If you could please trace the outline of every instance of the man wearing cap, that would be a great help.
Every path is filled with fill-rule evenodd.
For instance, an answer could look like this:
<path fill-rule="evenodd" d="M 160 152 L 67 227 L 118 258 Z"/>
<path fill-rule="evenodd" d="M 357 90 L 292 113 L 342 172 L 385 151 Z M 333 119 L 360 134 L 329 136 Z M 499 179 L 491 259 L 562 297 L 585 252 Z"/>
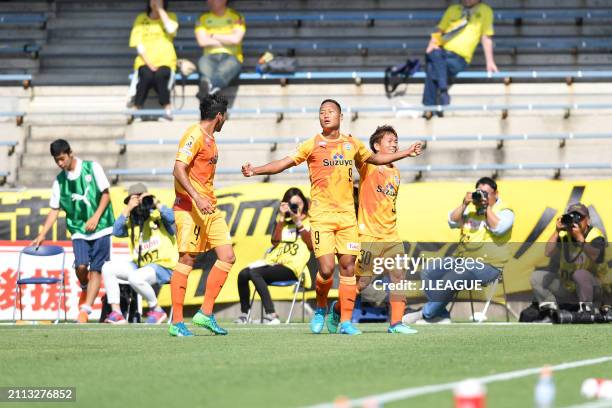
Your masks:
<path fill-rule="evenodd" d="M 592 313 L 595 288 L 601 288 L 600 280 L 606 272 L 606 266 L 604 260 L 606 241 L 602 232 L 596 227 L 592 226 L 588 208 L 583 204 L 577 203 L 569 206 L 565 214 L 556 220 L 556 228 L 546 244 L 545 253 L 551 260 L 548 270 L 537 270 L 532 273 L 531 281 L 535 298 L 539 305 L 543 318 L 542 322 L 552 322 L 552 312 L 558 309 L 560 304 L 569 304 L 578 302 L 580 311 Z"/>
<path fill-rule="evenodd" d="M 172 271 L 178 260 L 178 252 L 175 235 L 175 218 L 172 209 L 162 205 L 156 198 L 149 193 L 145 185 L 141 183 L 137 183 L 129 188 L 127 196 L 124 201 L 126 205 L 115 222 L 113 228 L 113 235 L 117 237 L 128 237 L 130 250 L 132 254 L 132 261 L 110 261 L 104 264 L 102 272 L 107 293 L 107 298 L 112 310 L 104 322 L 112 324 L 123 324 L 127 323 L 120 310 L 120 295 L 118 279 L 124 280 L 146 300 L 150 310 L 147 316 L 146 322 L 152 324 L 159 324 L 166 320 L 167 316 L 163 309 L 159 306 L 155 292 L 151 285 L 157 284 L 162 285 L 170 281 Z"/>

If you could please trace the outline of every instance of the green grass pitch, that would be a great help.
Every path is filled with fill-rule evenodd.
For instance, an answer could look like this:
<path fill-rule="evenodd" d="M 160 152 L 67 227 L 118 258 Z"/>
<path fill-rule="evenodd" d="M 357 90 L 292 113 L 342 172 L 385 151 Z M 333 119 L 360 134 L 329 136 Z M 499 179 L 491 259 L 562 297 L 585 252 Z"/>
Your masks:
<path fill-rule="evenodd" d="M 460 324 L 417 327 L 421 333 L 411 336 L 385 334 L 386 324 L 361 324 L 364 335 L 352 337 L 326 334 L 312 335 L 304 324 L 271 327 L 226 325 L 229 336 L 213 336 L 195 327 L 196 338 L 172 338 L 167 335 L 167 326 L 120 326 L 67 324 L 55 326 L 0 326 L 0 386 L 76 386 L 78 402 L 62 404 L 71 407 L 294 407 L 334 401 L 338 396 L 356 398 L 411 387 L 443 383 L 509 371 L 611 355 L 612 325 L 486 325 Z M 612 361 L 600 364 L 561 371 L 554 374 L 557 391 L 557 407 L 585 403 L 579 392 L 582 381 L 589 377 L 612 377 Z M 533 407 L 533 393 L 537 376 L 488 384 L 488 407 Z M 452 392 L 445 391 L 388 404 L 384 407 L 452 407 Z M 0 408 L 11 406 L 24 407 L 28 404 L 0 403 Z M 39 404 L 35 406 L 62 406 L 57 403 Z"/>

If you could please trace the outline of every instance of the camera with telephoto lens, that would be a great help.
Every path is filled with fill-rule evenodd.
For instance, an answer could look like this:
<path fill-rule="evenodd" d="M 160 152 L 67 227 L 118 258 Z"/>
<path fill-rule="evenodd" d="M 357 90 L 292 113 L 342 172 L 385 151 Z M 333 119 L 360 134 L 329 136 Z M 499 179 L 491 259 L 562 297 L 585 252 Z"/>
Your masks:
<path fill-rule="evenodd" d="M 562 215 L 561 219 L 561 223 L 567 231 L 572 229 L 574 224 L 579 224 L 579 222 L 583 219 L 582 215 L 576 212 L 570 212 L 572 213 L 567 213 Z"/>
<path fill-rule="evenodd" d="M 298 213 L 299 209 L 299 205 L 295 203 L 289 203 L 289 208 L 291 213 L 296 214 Z M 286 213 L 285 220 L 286 222 L 290 222 L 291 221 L 291 217 L 289 213 Z"/>
<path fill-rule="evenodd" d="M 553 317 L 553 321 L 558 324 L 579 324 L 602 323 L 612 323 L 612 311 L 609 306 L 605 305 L 594 311 L 584 309 L 576 311 L 561 309 L 554 312 Z"/>
<path fill-rule="evenodd" d="M 142 226 L 147 219 L 149 218 L 151 210 L 155 208 L 155 200 L 154 196 L 149 195 L 142 198 L 142 199 L 138 206 L 132 209 L 131 214 L 135 224 Z"/>
<path fill-rule="evenodd" d="M 488 192 L 485 191 L 480 189 L 478 189 L 472 193 L 472 201 L 475 203 L 482 203 L 482 202 L 487 200 L 488 198 Z"/>

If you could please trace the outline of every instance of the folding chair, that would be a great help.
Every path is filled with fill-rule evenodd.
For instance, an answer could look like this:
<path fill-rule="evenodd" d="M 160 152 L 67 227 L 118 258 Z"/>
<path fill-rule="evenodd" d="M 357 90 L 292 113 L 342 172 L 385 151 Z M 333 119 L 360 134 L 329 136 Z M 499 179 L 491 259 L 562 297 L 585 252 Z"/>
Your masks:
<path fill-rule="evenodd" d="M 469 293 L 470 304 L 472 320 L 479 323 L 483 322 L 486 318 L 486 315 L 492 299 L 496 292 L 498 284 L 501 282 L 503 291 L 505 314 L 506 312 L 506 322 L 510 322 L 509 312 L 510 312 L 508 304 L 507 295 L 503 274 L 504 270 L 500 267 L 500 273 L 496 279 L 492 282 L 485 285 L 488 289 L 487 290 L 486 300 L 485 305 L 483 309 L 479 314 L 477 319 L 474 309 L 474 305 L 472 291 L 468 291 Z M 450 309 L 451 312 L 456 300 L 459 292 L 457 292 L 454 299 Z"/>
<path fill-rule="evenodd" d="M 305 273 L 309 271 L 307 267 L 302 272 L 297 280 L 276 281 L 268 284 L 269 286 L 280 287 L 288 287 L 295 286 L 294 293 L 290 310 L 288 317 L 285 323 L 289 324 L 291 319 L 294 307 L 300 287 L 304 286 L 305 277 Z M 247 315 L 247 321 L 249 321 L 252 309 L 257 291 L 254 289 L 250 304 L 249 311 Z M 306 321 L 305 320 L 304 308 L 305 306 L 305 290 L 303 290 L 302 303 L 302 322 Z M 263 323 L 264 310 L 262 302 L 261 307 L 261 323 Z"/>
<path fill-rule="evenodd" d="M 67 321 L 66 298 L 66 291 L 64 278 L 65 252 L 63 248 L 59 246 L 42 246 L 36 247 L 30 246 L 23 249 L 19 254 L 17 270 L 17 277 L 15 291 L 15 299 L 13 313 L 13 322 L 17 321 L 15 318 L 17 306 L 17 300 L 19 298 L 20 320 L 23 320 L 22 297 L 21 285 L 60 285 L 61 291 L 59 295 L 60 304 L 58 306 L 58 315 L 55 323 L 59 323 L 62 304 L 64 311 L 64 321 Z M 43 277 L 39 277 L 21 278 L 21 267 L 23 254 L 34 257 L 50 257 L 62 255 L 61 270 L 61 278 Z"/>

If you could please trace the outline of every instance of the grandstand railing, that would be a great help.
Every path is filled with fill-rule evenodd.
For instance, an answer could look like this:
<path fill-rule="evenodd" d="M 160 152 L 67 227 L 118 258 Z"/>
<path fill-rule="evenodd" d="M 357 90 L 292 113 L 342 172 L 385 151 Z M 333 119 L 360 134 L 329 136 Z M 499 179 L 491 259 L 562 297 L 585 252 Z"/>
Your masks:
<path fill-rule="evenodd" d="M 24 117 L 26 114 L 25 112 L 17 111 L 0 111 L 0 118 L 5 117 L 11 117 L 15 118 L 15 121 L 17 126 L 21 126 L 22 125 L 24 121 Z"/>
<path fill-rule="evenodd" d="M 8 44 L 0 44 L 0 54 L 26 54 L 34 59 L 38 58 L 41 47 L 37 44 L 26 43 L 22 45 Z"/>
<path fill-rule="evenodd" d="M 0 171 L 0 186 L 4 185 L 6 183 L 7 179 L 10 174 L 10 172 L 4 171 Z"/>
<path fill-rule="evenodd" d="M 10 156 L 15 152 L 15 149 L 18 144 L 18 142 L 16 141 L 0 141 L 0 146 L 3 147 L 8 147 L 7 152 L 9 157 Z"/>
<path fill-rule="evenodd" d="M 373 24 L 376 20 L 387 21 L 436 21 L 441 18 L 444 10 L 432 11 L 415 11 L 396 10 L 392 11 L 351 11 L 341 12 L 337 11 L 315 12 L 288 12 L 284 13 L 244 12 L 246 23 L 257 22 L 291 22 L 314 21 L 363 21 Z M 612 10 L 608 9 L 539 9 L 535 10 L 513 9 L 494 9 L 495 21 L 511 21 L 518 25 L 524 20 L 572 20 L 577 24 L 581 24 L 584 19 L 604 19 L 612 17 Z M 180 23 L 195 23 L 201 15 L 194 13 L 177 13 Z"/>
<path fill-rule="evenodd" d="M 308 39 L 278 40 L 266 40 L 246 39 L 243 43 L 243 49 L 257 51 L 279 51 L 291 53 L 296 50 L 310 50 L 314 51 L 325 50 L 354 50 L 363 55 L 367 55 L 368 50 L 402 50 L 423 52 L 427 41 L 425 37 L 402 41 L 393 38 L 377 39 L 340 39 L 315 41 Z M 536 52 L 567 51 L 572 53 L 585 52 L 608 52 L 612 47 L 612 38 L 603 38 L 577 37 L 568 37 L 509 38 L 499 37 L 495 38 L 494 43 L 496 54 L 501 52 L 515 54 L 524 51 Z M 177 40 L 174 47 L 180 51 L 191 51 L 200 49 L 199 45 L 193 40 Z"/>
<path fill-rule="evenodd" d="M 360 113 L 391 113 L 396 114 L 404 112 L 409 113 L 440 112 L 500 112 L 502 119 L 507 118 L 510 111 L 553 111 L 558 110 L 563 112 L 564 118 L 569 118 L 572 111 L 587 110 L 599 110 L 612 109 L 612 103 L 590 103 L 558 104 L 547 103 L 543 104 L 483 104 L 432 106 L 415 105 L 395 106 L 347 106 L 342 110 L 351 115 L 351 120 L 356 120 Z M 267 115 L 276 115 L 278 122 L 282 121 L 285 114 L 311 114 L 318 113 L 319 109 L 315 107 L 301 107 L 291 108 L 271 107 L 269 108 L 231 108 L 228 112 L 233 115 L 252 115 L 256 116 Z M 136 117 L 161 117 L 166 113 L 160 109 L 145 109 L 125 111 L 129 122 Z M 173 116 L 198 116 L 200 111 L 193 109 L 173 110 Z"/>
<path fill-rule="evenodd" d="M 575 79 L 612 79 L 612 70 L 543 71 L 529 70 L 531 71 L 504 71 L 493 73 L 482 71 L 465 71 L 458 74 L 456 78 L 460 80 L 473 80 L 500 79 L 509 85 L 514 79 L 533 80 L 543 79 L 552 80 L 564 80 L 567 84 L 571 84 Z M 242 72 L 239 77 L 240 81 L 293 80 L 352 80 L 359 83 L 363 80 L 380 80 L 384 79 L 385 75 L 383 71 L 333 71 L 329 72 L 297 72 L 293 74 L 261 74 L 254 72 Z M 407 80 L 423 80 L 426 76 L 425 72 L 417 72 Z M 194 73 L 185 78 L 189 81 L 196 81 L 200 78 L 198 73 Z M 178 72 L 175 77 L 177 81 L 182 80 L 182 75 Z"/>
<path fill-rule="evenodd" d="M 400 136 L 397 141 L 402 142 L 421 141 L 428 142 L 452 142 L 461 141 L 474 142 L 487 141 L 496 142 L 498 148 L 502 148 L 505 141 L 555 140 L 559 142 L 559 147 L 565 147 L 567 140 L 599 140 L 612 139 L 612 133 L 573 133 L 568 133 L 527 134 L 485 135 L 478 134 L 470 135 L 441 135 L 419 136 Z M 278 145 L 287 144 L 298 144 L 308 139 L 306 138 L 256 138 L 252 137 L 248 138 L 224 138 L 217 139 L 216 144 L 236 144 L 240 145 L 259 144 L 263 144 L 272 145 L 272 150 L 275 151 Z M 179 138 L 157 139 L 148 139 L 132 140 L 122 139 L 116 140 L 116 143 L 121 146 L 120 151 L 121 154 L 125 153 L 129 145 L 171 145 L 176 146 L 179 142 Z"/>
<path fill-rule="evenodd" d="M 32 84 L 32 79 L 33 79 L 32 75 L 28 74 L 0 74 L 0 82 L 21 82 L 21 83 L 24 88 L 25 89 L 29 88 Z"/>
<path fill-rule="evenodd" d="M 482 172 L 491 171 L 496 178 L 500 171 L 519 171 L 550 170 L 554 171 L 554 178 L 559 178 L 562 171 L 571 170 L 605 170 L 612 169 L 612 163 L 510 163 L 506 164 L 444 165 L 399 165 L 398 168 L 402 173 L 416 173 L 415 179 L 420 179 L 425 172 L 474 172 L 478 171 Z M 108 171 L 109 175 L 113 177 L 113 182 L 117 182 L 121 176 L 167 176 L 172 175 L 173 170 L 169 168 L 158 168 L 145 169 L 142 168 L 138 169 L 112 169 Z M 240 168 L 217 168 L 214 173 L 224 175 L 238 175 L 242 174 Z M 284 173 L 306 174 L 307 170 L 306 166 L 288 168 Z M 270 179 L 267 176 L 265 180 Z"/>
<path fill-rule="evenodd" d="M 42 13 L 8 13 L 4 12 L 0 14 L 0 25 L 13 25 L 32 24 L 36 24 L 40 26 L 40 28 L 45 28 L 48 19 L 46 14 Z"/>

